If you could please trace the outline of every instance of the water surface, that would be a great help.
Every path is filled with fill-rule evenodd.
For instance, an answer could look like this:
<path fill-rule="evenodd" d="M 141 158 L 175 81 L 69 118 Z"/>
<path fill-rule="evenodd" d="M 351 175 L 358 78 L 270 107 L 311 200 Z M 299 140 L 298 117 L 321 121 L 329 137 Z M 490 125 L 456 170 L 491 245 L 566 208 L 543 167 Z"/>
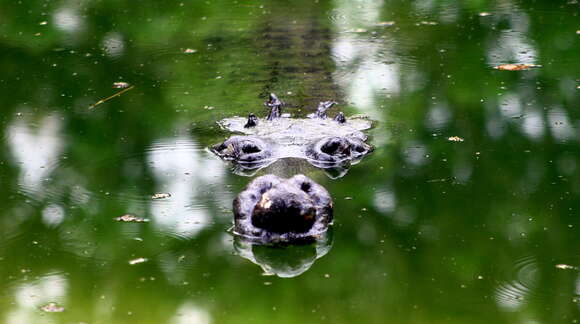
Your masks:
<path fill-rule="evenodd" d="M 580 318 L 580 165 L 580 30 L 578 1 L 207 1 L 160 2 L 100 1 L 29 1 L 6 1 L 0 4 L 0 202 L 0 323 L 440 323 L 576 323 Z M 302 117 L 312 112 L 319 100 L 337 100 L 345 114 L 367 114 L 376 124 L 368 133 L 376 151 L 340 176 L 329 174 L 300 160 L 281 160 L 253 174 L 241 174 L 206 149 L 230 135 L 217 125 L 222 118 L 266 113 L 262 103 L 271 91 L 287 102 L 286 111 Z M 253 178 L 268 173 L 289 176 L 302 172 L 326 187 L 335 199 L 335 222 L 328 240 L 316 246 L 273 248 L 243 245 L 230 234 L 232 198 Z M 520 72 L 493 69 L 506 63 L 532 64 L 541 66 Z M 89 106 L 120 91 L 112 83 L 127 82 L 134 88 L 93 108 Z M 126 224 L 113 220 L 128 213 L 150 221 Z M 63 312 L 47 312 L 49 303 L 65 308 Z M 169 198 L 154 200 L 151 195 L 169 192 Z"/>

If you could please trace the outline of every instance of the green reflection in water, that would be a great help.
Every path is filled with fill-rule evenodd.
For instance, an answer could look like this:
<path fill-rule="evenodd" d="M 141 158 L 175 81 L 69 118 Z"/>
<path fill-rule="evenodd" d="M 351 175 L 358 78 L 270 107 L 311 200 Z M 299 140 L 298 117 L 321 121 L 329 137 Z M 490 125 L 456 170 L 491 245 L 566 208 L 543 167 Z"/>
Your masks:
<path fill-rule="evenodd" d="M 580 194 L 578 132 L 580 125 L 578 5 L 575 1 L 338 1 L 137 3 L 124 1 L 74 2 L 6 1 L 0 4 L 0 74 L 1 112 L 0 180 L 2 185 L 0 224 L 0 321 L 7 323 L 243 323 L 247 322 L 482 323 L 572 323 L 578 320 L 580 300 L 578 213 Z M 231 200 L 251 178 L 238 175 L 205 148 L 228 136 L 214 122 L 233 115 L 266 114 L 260 102 L 273 90 L 289 103 L 288 110 L 302 117 L 320 100 L 336 99 L 347 113 L 366 113 L 378 122 L 371 134 L 376 151 L 337 180 L 306 164 L 282 162 L 259 172 L 306 173 L 327 188 L 336 201 L 332 249 L 302 274 L 290 279 L 262 275 L 262 269 L 239 255 L 227 230 L 231 224 Z M 121 80 L 136 88 L 89 111 L 88 106 L 118 91 L 111 86 Z M 500 63 L 537 63 L 543 67 L 518 73 L 492 69 Z M 112 220 L 127 213 L 150 219 L 150 223 L 127 224 Z M 45 313 L 40 308 L 52 301 L 66 307 L 63 313 Z M 293 253 L 311 261 L 313 249 L 298 247 Z M 171 198 L 151 201 L 153 194 L 168 192 Z M 260 250 L 262 260 L 272 257 Z M 448 141 L 456 135 L 464 142 Z M 147 261 L 131 265 L 139 257 Z"/>

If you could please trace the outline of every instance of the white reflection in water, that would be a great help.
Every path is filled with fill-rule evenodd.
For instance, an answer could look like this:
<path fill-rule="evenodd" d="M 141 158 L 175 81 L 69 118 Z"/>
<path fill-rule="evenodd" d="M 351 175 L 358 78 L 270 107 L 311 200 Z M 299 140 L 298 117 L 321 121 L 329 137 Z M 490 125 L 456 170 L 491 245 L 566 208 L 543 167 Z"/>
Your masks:
<path fill-rule="evenodd" d="M 553 137 L 561 141 L 570 140 L 574 138 L 576 134 L 575 130 L 572 125 L 568 116 L 567 111 L 563 109 L 558 107 L 558 108 L 551 109 L 548 113 L 549 128 Z"/>
<path fill-rule="evenodd" d="M 375 192 L 373 199 L 375 208 L 379 211 L 383 213 L 389 213 L 394 211 L 396 207 L 396 203 L 395 192 L 390 188 L 384 188 Z"/>
<path fill-rule="evenodd" d="M 338 84 L 343 88 L 349 103 L 363 110 L 374 119 L 382 120 L 382 115 L 376 108 L 375 95 L 378 91 L 390 93 L 400 93 L 400 68 L 398 64 L 385 64 L 384 60 L 390 60 L 389 53 L 394 51 L 388 47 L 389 42 L 374 42 L 367 34 L 359 35 L 351 32 L 361 28 L 368 28 L 379 23 L 382 1 L 343 1 L 336 1 L 336 10 L 343 13 L 344 19 L 334 21 L 339 32 L 338 36 L 333 40 L 331 52 L 337 66 L 337 71 L 334 76 Z"/>
<path fill-rule="evenodd" d="M 525 135 L 532 140 L 536 140 L 541 138 L 544 134 L 544 118 L 541 112 L 536 109 L 527 109 L 526 115 L 522 124 L 522 129 Z"/>
<path fill-rule="evenodd" d="M 50 204 L 50 205 L 44 208 L 42 212 L 42 219 L 44 223 L 48 226 L 52 226 L 53 227 L 57 226 L 62 222 L 65 217 L 65 212 L 61 205 L 54 204 Z"/>
<path fill-rule="evenodd" d="M 335 10 L 340 13 L 341 20 L 336 20 L 335 23 L 343 29 L 346 28 L 352 28 L 367 27 L 377 23 L 380 16 L 381 9 L 383 5 L 383 0 L 336 0 L 334 6 Z"/>
<path fill-rule="evenodd" d="M 58 137 L 61 130 L 61 121 L 59 117 L 55 115 L 51 115 L 39 119 L 36 124 L 28 123 L 22 119 L 18 118 L 11 123 L 8 128 L 8 143 L 13 157 L 20 167 L 19 185 L 30 194 L 34 195 L 36 199 L 44 197 L 43 180 L 48 177 L 55 167 L 55 162 L 57 158 L 61 153 L 63 149 L 62 139 Z"/>
<path fill-rule="evenodd" d="M 59 274 L 46 275 L 34 283 L 25 283 L 16 288 L 14 299 L 15 301 L 14 309 L 7 313 L 6 319 L 5 323 L 13 324 L 32 323 L 50 323 L 46 318 L 42 318 L 39 308 L 51 302 L 56 302 L 60 305 L 64 305 L 68 283 L 66 278 Z"/>
<path fill-rule="evenodd" d="M 180 306 L 176 314 L 172 319 L 170 323 L 175 324 L 207 324 L 211 323 L 211 317 L 208 311 L 204 309 L 190 301 L 188 301 Z"/>
<path fill-rule="evenodd" d="M 211 187 L 215 187 L 216 183 L 223 185 L 224 169 L 223 163 L 216 159 L 205 158 L 201 150 L 192 150 L 191 146 L 198 147 L 197 143 L 186 136 L 175 138 L 170 138 L 159 141 L 155 146 L 151 148 L 147 158 L 159 185 L 156 191 L 171 193 L 171 198 L 164 200 L 151 202 L 151 211 L 154 223 L 164 231 L 174 233 L 180 236 L 192 237 L 208 225 L 211 219 L 208 207 L 191 200 L 198 198 Z M 171 150 L 157 150 L 156 147 L 171 147 Z"/>
<path fill-rule="evenodd" d="M 442 103 L 437 103 L 437 104 L 430 106 L 426 116 L 425 125 L 428 129 L 432 131 L 441 130 L 445 129 L 451 120 L 452 115 L 447 105 Z"/>
<path fill-rule="evenodd" d="M 521 115 L 522 111 L 522 105 L 520 99 L 516 94 L 512 93 L 508 93 L 500 98 L 500 111 L 504 118 L 512 118 Z"/>
<path fill-rule="evenodd" d="M 107 55 L 115 58 L 120 56 L 124 53 L 125 45 L 122 35 L 120 33 L 112 32 L 106 35 L 103 40 L 103 44 L 102 45 Z"/>
<path fill-rule="evenodd" d="M 413 6 L 415 7 L 415 11 L 422 14 L 432 12 L 436 6 L 435 5 L 435 0 L 418 0 L 413 2 Z"/>
<path fill-rule="evenodd" d="M 498 24 L 503 17 L 508 17 L 511 29 L 503 30 L 499 36 L 492 39 L 488 45 L 487 58 L 489 64 L 494 65 L 511 62 L 530 64 L 537 64 L 537 51 L 534 47 L 528 35 L 529 23 L 528 15 L 519 10 L 511 9 L 504 12 L 506 15 L 497 15 L 498 19 L 494 22 Z"/>
<path fill-rule="evenodd" d="M 81 18 L 77 10 L 69 7 L 58 8 L 54 15 L 54 23 L 56 27 L 64 31 L 71 33 L 78 31 L 81 26 Z"/>
<path fill-rule="evenodd" d="M 402 154 L 404 158 L 406 163 L 417 167 L 425 164 L 427 157 L 427 147 L 421 143 L 417 142 L 411 142 L 406 145 L 401 147 L 402 149 Z"/>

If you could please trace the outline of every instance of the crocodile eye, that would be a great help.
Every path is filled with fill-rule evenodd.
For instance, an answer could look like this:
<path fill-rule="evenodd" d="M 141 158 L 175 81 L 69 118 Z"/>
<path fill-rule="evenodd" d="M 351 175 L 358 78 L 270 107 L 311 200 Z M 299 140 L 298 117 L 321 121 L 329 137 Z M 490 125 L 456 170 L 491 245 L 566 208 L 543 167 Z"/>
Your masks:
<path fill-rule="evenodd" d="M 247 154 L 252 153 L 256 153 L 261 151 L 261 149 L 257 146 L 253 144 L 244 144 L 242 147 L 242 152 Z"/>
<path fill-rule="evenodd" d="M 327 142 L 319 149 L 323 152 L 331 155 L 335 153 L 338 149 L 340 145 L 340 143 L 339 142 L 335 140 L 332 140 Z"/>
<path fill-rule="evenodd" d="M 305 192 L 309 192 L 311 188 L 311 184 L 306 182 L 305 182 L 301 184 L 301 190 Z"/>
<path fill-rule="evenodd" d="M 359 146 L 356 146 L 355 150 L 357 151 L 355 152 L 362 153 L 365 151 L 365 150 L 363 146 L 358 145 Z"/>

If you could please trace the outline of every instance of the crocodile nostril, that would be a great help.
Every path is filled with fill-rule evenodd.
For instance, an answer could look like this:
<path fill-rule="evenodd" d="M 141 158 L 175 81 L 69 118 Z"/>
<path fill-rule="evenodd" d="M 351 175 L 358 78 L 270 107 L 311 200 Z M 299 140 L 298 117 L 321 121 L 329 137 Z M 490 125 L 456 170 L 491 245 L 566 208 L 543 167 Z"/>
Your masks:
<path fill-rule="evenodd" d="M 309 183 L 303 182 L 301 186 L 301 190 L 305 192 L 309 192 L 311 188 L 311 185 Z"/>

